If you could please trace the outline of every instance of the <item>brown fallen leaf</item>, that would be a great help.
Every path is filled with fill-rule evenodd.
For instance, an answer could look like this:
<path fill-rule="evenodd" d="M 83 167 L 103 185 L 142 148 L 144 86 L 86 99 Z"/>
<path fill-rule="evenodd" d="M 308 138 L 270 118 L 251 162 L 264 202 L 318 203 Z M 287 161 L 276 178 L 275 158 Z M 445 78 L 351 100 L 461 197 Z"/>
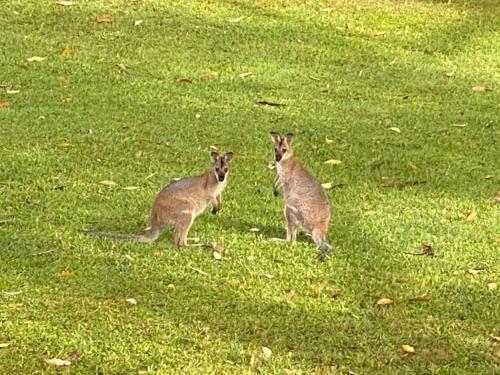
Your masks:
<path fill-rule="evenodd" d="M 390 130 L 397 133 L 401 133 L 401 130 L 399 128 L 395 127 L 390 127 L 389 130 Z"/>
<path fill-rule="evenodd" d="M 471 211 L 465 214 L 464 215 L 466 221 L 471 222 L 475 220 L 477 216 L 477 214 L 475 210 L 471 210 Z"/>
<path fill-rule="evenodd" d="M 5 109 L 10 108 L 11 104 L 11 102 L 7 101 L 0 101 L 0 108 L 4 108 Z"/>
<path fill-rule="evenodd" d="M 72 363 L 76 363 L 81 360 L 81 359 L 83 356 L 84 355 L 79 352 L 80 351 L 76 351 L 72 353 L 70 357 Z"/>
<path fill-rule="evenodd" d="M 26 59 L 29 62 L 39 62 L 43 61 L 48 57 L 32 56 L 34 57 L 30 57 Z"/>
<path fill-rule="evenodd" d="M 62 53 L 63 56 L 66 57 L 70 57 L 72 53 L 72 51 L 70 47 L 66 45 L 63 50 Z"/>
<path fill-rule="evenodd" d="M 473 86 L 472 89 L 473 92 L 482 92 L 486 91 L 486 87 L 483 85 L 480 84 Z"/>
<path fill-rule="evenodd" d="M 404 344 L 406 345 L 402 345 L 402 350 L 406 353 L 414 353 L 415 351 L 414 347 Z"/>
<path fill-rule="evenodd" d="M 487 285 L 487 289 L 490 290 L 497 290 L 498 286 L 496 282 L 489 282 Z"/>
<path fill-rule="evenodd" d="M 337 300 L 341 298 L 342 294 L 340 291 L 335 291 L 337 292 L 332 293 L 330 297 L 335 300 Z"/>
<path fill-rule="evenodd" d="M 286 104 L 278 103 L 271 102 L 263 100 L 264 101 L 256 101 L 255 104 L 259 106 L 271 106 L 278 107 L 287 106 Z"/>
<path fill-rule="evenodd" d="M 384 297 L 384 298 L 379 299 L 376 303 L 376 305 L 386 305 L 393 304 L 393 301 L 391 299 L 387 298 Z"/>
<path fill-rule="evenodd" d="M 102 15 L 104 16 L 97 17 L 96 22 L 99 23 L 113 23 L 112 16 L 108 15 Z"/>
<path fill-rule="evenodd" d="M 98 183 L 100 184 L 108 187 L 112 187 L 117 185 L 116 182 L 115 182 L 111 180 L 103 180 Z"/>
<path fill-rule="evenodd" d="M 165 289 L 168 293 L 172 293 L 175 292 L 175 288 L 176 289 L 174 284 L 171 283 L 169 284 L 165 287 Z"/>
<path fill-rule="evenodd" d="M 56 358 L 51 358 L 53 359 L 44 359 L 45 362 L 50 365 L 57 366 L 70 366 L 71 364 L 71 362 L 67 360 L 64 360 Z"/>
<path fill-rule="evenodd" d="M 191 84 L 193 83 L 191 79 L 185 78 L 181 78 L 177 80 L 177 84 L 178 83 L 186 85 Z"/>
<path fill-rule="evenodd" d="M 333 165 L 338 165 L 342 163 L 342 162 L 343 161 L 334 159 L 330 159 L 325 161 L 324 160 L 324 164 Z"/>
<path fill-rule="evenodd" d="M 79 3 L 75 1 L 62 0 L 58 0 L 55 2 L 57 5 L 66 6 L 71 6 L 76 5 Z"/>
<path fill-rule="evenodd" d="M 70 271 L 65 271 L 67 270 L 63 271 L 62 271 L 57 274 L 57 276 L 62 277 L 70 277 L 74 276 L 74 272 Z"/>

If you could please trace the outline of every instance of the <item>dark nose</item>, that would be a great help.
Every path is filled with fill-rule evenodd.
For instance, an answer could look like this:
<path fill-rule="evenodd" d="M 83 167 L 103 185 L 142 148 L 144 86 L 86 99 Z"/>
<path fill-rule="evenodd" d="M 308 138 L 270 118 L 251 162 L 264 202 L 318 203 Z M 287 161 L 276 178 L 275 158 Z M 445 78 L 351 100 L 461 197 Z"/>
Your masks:
<path fill-rule="evenodd" d="M 277 155 L 276 153 L 275 158 L 278 163 L 282 158 L 282 156 L 278 154 Z"/>
<path fill-rule="evenodd" d="M 223 182 L 225 178 L 225 175 L 218 175 L 218 180 L 221 182 Z"/>

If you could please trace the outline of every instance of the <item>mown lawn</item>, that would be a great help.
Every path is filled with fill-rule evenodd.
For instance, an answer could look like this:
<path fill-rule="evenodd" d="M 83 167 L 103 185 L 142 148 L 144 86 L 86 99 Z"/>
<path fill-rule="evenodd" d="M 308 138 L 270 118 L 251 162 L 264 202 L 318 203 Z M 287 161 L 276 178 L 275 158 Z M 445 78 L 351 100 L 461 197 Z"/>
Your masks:
<path fill-rule="evenodd" d="M 178 373 L 219 374 L 270 373 L 279 374 L 492 374 L 500 372 L 500 272 L 500 206 L 491 200 L 500 188 L 500 5 L 497 0 L 405 1 L 294 1 L 290 0 L 234 1 L 81 1 L 68 7 L 51 1 L 8 0 L 0 9 L 0 374 L 54 373 L 46 358 L 74 360 L 64 373 L 99 374 Z M 88 237 L 80 231 L 91 229 L 142 234 L 153 197 L 172 178 L 198 174 L 208 169 L 210 146 L 235 153 L 223 208 L 217 216 L 206 213 L 197 219 L 189 237 L 225 246 L 223 260 L 214 259 L 210 250 L 198 247 L 176 249 L 169 230 L 157 243 L 147 245 Z M 331 182 L 332 223 L 328 237 L 338 252 L 324 263 L 316 261 L 317 250 L 305 235 L 293 245 L 268 240 L 285 235 L 282 197 L 274 198 L 270 189 L 275 172 L 267 167 L 272 155 L 271 130 L 296 133 L 295 153 L 322 182 Z M 434 256 L 417 256 L 423 244 L 431 245 Z M 391 305 L 375 305 L 383 297 L 393 300 Z M 323 163 L 329 158 L 342 161 L 338 166 Z M 415 353 L 406 353 L 401 345 L 412 345 Z M 256 105 L 257 100 L 286 106 Z M 102 180 L 114 181 L 116 186 L 101 185 Z"/>

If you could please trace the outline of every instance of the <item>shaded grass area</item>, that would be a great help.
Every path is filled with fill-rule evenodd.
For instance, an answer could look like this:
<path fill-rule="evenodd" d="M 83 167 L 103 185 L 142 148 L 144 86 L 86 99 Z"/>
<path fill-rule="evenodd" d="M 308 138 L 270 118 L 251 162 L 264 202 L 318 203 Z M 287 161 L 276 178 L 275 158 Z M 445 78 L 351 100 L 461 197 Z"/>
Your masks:
<path fill-rule="evenodd" d="M 11 1 L 0 10 L 3 27 L 1 41 L 0 101 L 10 101 L 10 108 L 0 110 L 0 197 L 0 343 L 11 344 L 0 350 L 0 368 L 4 373 L 51 372 L 43 358 L 68 358 L 76 351 L 84 355 L 69 371 L 81 373 L 179 373 L 349 373 L 494 373 L 499 368 L 500 346 L 491 336 L 500 336 L 499 294 L 485 285 L 499 280 L 499 211 L 490 201 L 499 187 L 499 9 L 495 1 L 466 2 L 365 2 L 316 2 L 264 1 L 256 2 L 90 1 L 66 8 L 49 2 Z M 198 249 L 174 249 L 170 232 L 152 246 L 87 238 L 79 233 L 84 228 L 140 233 L 146 224 L 150 204 L 157 191 L 172 178 L 200 173 L 209 166 L 208 149 L 213 146 L 236 153 L 221 215 L 201 215 L 189 236 L 225 244 L 224 260 L 215 262 L 209 252 Z M 296 155 L 323 181 L 343 185 L 329 192 L 334 215 L 329 238 L 339 251 L 327 263 L 317 263 L 315 249 L 306 236 L 293 245 L 270 242 L 268 237 L 284 237 L 283 201 L 272 197 L 270 186 L 274 172 L 266 168 L 271 156 L 270 130 L 297 132 Z M 413 256 L 423 242 L 433 245 L 436 257 Z M 258 99 L 287 104 L 278 108 L 254 106 Z M 272 349 L 272 358 L 265 362 L 260 356 L 262 345 Z M 381 296 L 395 300 L 392 306 L 373 306 Z M 114 22 L 97 25 L 95 19 L 110 14 Z M 426 293 L 431 299 L 427 302 L 411 302 L 411 298 Z M 413 356 L 402 353 L 403 343 L 416 347 Z M 343 160 L 336 168 L 322 163 L 332 158 Z M 119 185 L 111 189 L 97 183 L 111 179 Z M 25 61 L 30 56 L 48 57 L 40 63 Z M 474 85 L 486 86 L 485 92 L 472 92 Z M 133 296 L 137 307 L 124 302 Z M 253 227 L 261 229 L 256 236 L 248 230 Z"/>

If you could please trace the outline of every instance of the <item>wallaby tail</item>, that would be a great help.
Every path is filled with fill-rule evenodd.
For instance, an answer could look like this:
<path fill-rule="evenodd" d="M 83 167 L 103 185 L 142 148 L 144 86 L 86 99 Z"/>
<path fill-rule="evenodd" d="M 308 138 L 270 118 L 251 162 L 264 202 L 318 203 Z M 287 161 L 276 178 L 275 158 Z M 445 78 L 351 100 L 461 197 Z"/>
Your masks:
<path fill-rule="evenodd" d="M 134 235 L 119 233 L 106 232 L 96 231 L 84 231 L 85 234 L 94 236 L 110 238 L 127 240 L 140 242 L 145 243 L 150 243 L 154 241 L 158 238 L 160 234 L 160 230 L 149 230 L 143 235 Z"/>

